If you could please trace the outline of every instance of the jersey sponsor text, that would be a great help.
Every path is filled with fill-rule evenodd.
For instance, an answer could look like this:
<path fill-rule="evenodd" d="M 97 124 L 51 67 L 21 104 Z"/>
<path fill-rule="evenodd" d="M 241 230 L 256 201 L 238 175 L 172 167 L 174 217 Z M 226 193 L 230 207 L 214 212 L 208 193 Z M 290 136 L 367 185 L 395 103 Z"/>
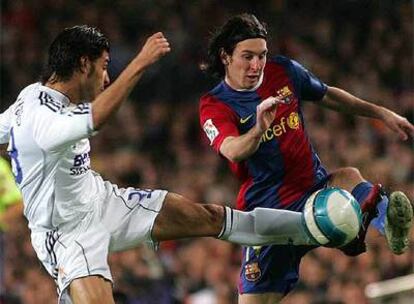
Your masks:
<path fill-rule="evenodd" d="M 288 117 L 282 117 L 279 122 L 280 123 L 275 124 L 266 130 L 263 134 L 261 139 L 261 143 L 267 142 L 271 140 L 276 137 L 278 137 L 284 134 L 290 130 L 295 130 L 299 129 L 300 125 L 300 120 L 299 116 L 297 112 L 291 112 Z"/>

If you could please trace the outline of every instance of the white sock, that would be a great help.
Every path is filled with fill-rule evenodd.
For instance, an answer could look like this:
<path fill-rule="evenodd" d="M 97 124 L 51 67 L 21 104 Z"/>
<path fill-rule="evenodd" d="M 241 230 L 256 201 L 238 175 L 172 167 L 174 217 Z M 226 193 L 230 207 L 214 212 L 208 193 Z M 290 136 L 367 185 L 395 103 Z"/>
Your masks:
<path fill-rule="evenodd" d="M 250 212 L 244 212 L 225 207 L 225 218 L 222 229 L 217 238 L 229 241 L 235 243 L 248 246 L 258 246 L 274 244 L 281 245 L 314 245 L 316 244 L 309 236 L 302 224 L 302 214 L 299 212 L 284 210 L 264 208 L 257 208 Z"/>

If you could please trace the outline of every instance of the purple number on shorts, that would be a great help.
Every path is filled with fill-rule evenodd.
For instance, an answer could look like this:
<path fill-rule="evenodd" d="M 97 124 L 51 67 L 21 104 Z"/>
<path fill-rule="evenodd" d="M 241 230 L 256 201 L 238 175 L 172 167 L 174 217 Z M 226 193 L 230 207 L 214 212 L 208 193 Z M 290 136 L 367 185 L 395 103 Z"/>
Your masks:
<path fill-rule="evenodd" d="M 147 198 L 151 198 L 151 193 L 154 191 L 150 189 L 135 189 L 135 191 L 131 191 L 128 196 L 128 200 L 131 200 L 132 197 L 137 196 L 138 196 L 138 201 L 140 202 L 142 199 Z"/>

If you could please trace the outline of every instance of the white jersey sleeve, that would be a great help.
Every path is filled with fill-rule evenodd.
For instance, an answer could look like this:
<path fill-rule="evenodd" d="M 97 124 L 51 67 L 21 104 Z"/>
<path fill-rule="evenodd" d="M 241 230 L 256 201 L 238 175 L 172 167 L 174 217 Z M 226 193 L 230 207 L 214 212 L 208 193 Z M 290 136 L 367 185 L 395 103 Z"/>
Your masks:
<path fill-rule="evenodd" d="M 57 151 L 68 146 L 73 144 L 81 139 L 89 137 L 93 134 L 93 127 L 91 103 L 83 103 L 67 107 L 63 109 L 54 105 L 53 103 L 46 103 L 36 108 L 34 113 L 32 114 L 33 122 L 33 138 L 40 147 L 46 151 Z"/>
<path fill-rule="evenodd" d="M 0 114 L 0 144 L 4 144 L 9 142 L 10 133 L 11 123 L 11 108 L 9 107 L 5 112 L 1 113 Z"/>

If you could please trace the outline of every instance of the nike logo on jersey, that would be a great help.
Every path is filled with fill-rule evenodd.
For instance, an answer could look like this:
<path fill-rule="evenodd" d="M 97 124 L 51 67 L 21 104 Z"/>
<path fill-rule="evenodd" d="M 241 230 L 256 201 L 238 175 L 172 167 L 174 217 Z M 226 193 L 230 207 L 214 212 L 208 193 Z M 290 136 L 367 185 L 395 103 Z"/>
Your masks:
<path fill-rule="evenodd" d="M 243 124 L 245 124 L 248 120 L 249 122 L 249 119 L 254 115 L 252 114 L 244 118 L 240 118 L 240 123 Z"/>

